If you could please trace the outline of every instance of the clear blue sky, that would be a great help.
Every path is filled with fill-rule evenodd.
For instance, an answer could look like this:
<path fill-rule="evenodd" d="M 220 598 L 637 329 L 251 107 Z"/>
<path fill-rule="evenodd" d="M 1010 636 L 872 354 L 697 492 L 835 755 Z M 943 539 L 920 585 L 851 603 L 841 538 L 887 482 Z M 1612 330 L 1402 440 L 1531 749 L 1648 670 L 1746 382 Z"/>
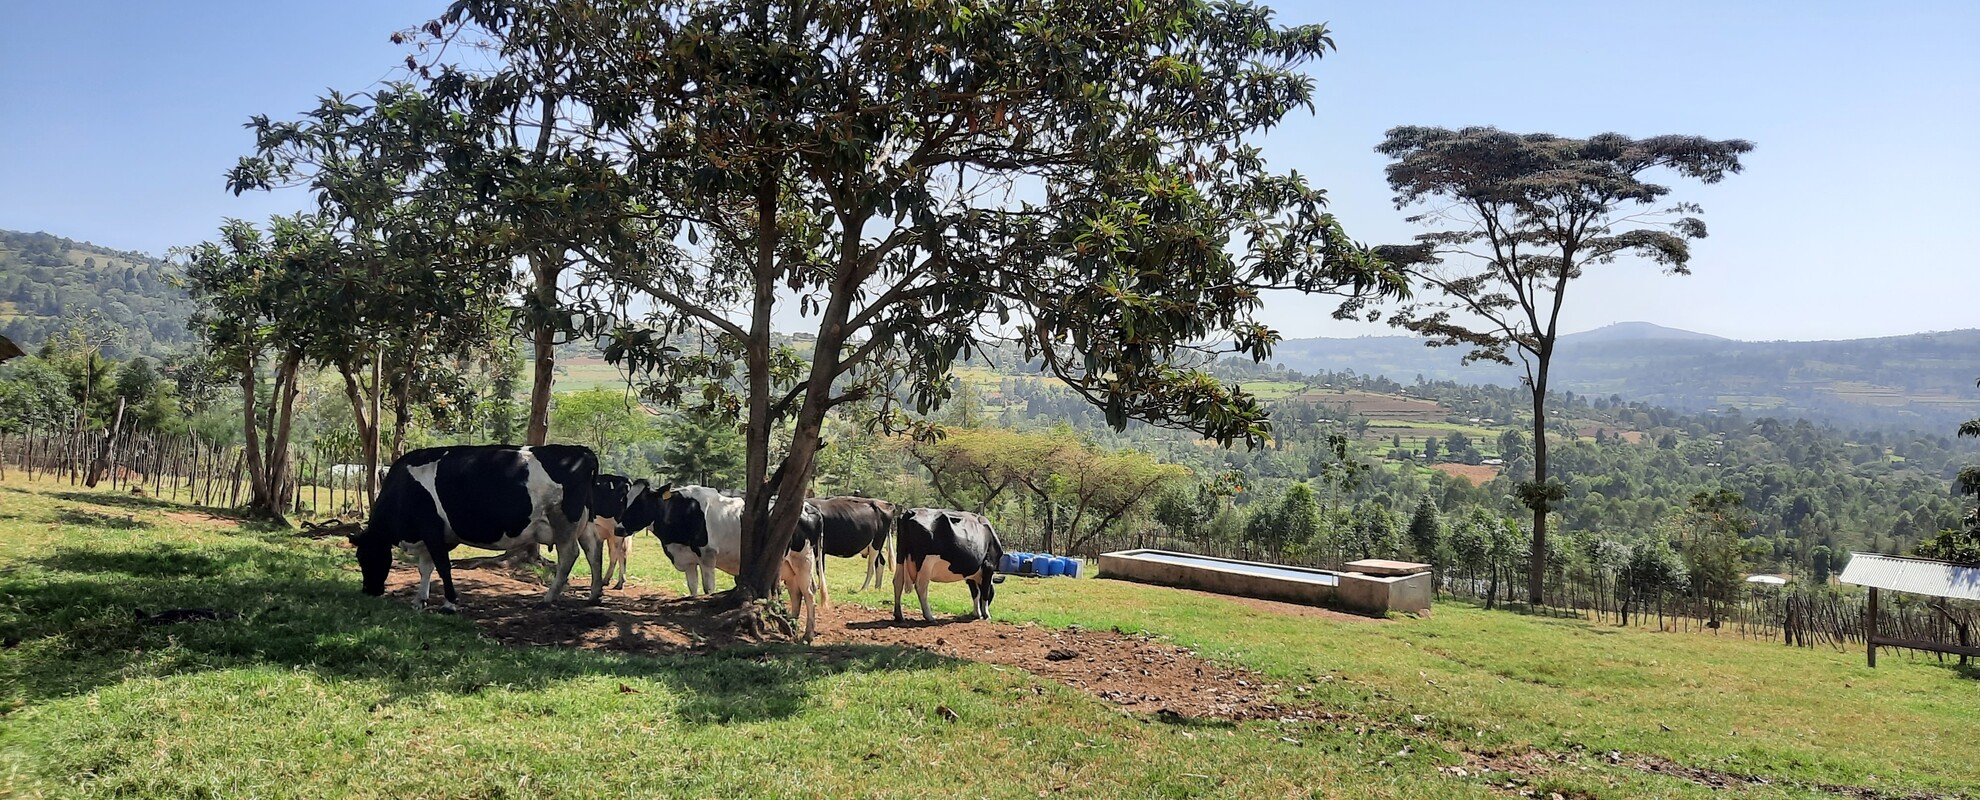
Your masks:
<path fill-rule="evenodd" d="M 1340 50 L 1314 67 L 1320 107 L 1267 137 L 1267 157 L 1329 189 L 1337 215 L 1364 242 L 1398 241 L 1416 233 L 1391 206 L 1374 146 L 1389 126 L 1490 124 L 1509 130 L 1581 135 L 1612 130 L 1635 136 L 1671 133 L 1747 138 L 1759 144 L 1745 173 L 1715 187 L 1684 187 L 1677 196 L 1702 203 L 1713 235 L 1697 245 L 1693 277 L 1667 278 L 1646 265 L 1617 264 L 1576 287 L 1568 301 L 1567 330 L 1638 319 L 1744 339 L 1842 338 L 1980 326 L 1973 300 L 1980 262 L 1967 236 L 1980 220 L 1980 89 L 1980 2 L 1838 3 L 1279 3 L 1284 22 L 1329 22 Z M 389 73 L 403 53 L 387 36 L 434 15 L 445 3 L 367 0 L 334 3 L 114 2 L 11 3 L 0 35 L 0 228 L 45 231 L 123 249 L 155 252 L 206 238 L 224 216 L 259 218 L 300 207 L 301 195 L 232 197 L 223 188 L 222 173 L 251 143 L 241 124 L 253 113 L 292 117 L 328 88 L 360 90 Z M 1289 336 L 1387 333 L 1388 328 L 1332 322 L 1323 301 L 1278 296 L 1267 318 Z"/>

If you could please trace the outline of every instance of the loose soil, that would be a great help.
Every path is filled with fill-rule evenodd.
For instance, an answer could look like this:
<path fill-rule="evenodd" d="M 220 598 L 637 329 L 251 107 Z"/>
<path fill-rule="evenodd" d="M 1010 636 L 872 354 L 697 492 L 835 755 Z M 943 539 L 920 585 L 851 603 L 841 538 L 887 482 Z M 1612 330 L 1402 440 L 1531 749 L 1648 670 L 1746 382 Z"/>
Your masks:
<path fill-rule="evenodd" d="M 1452 476 L 1466 479 L 1474 485 L 1481 485 L 1497 477 L 1499 473 L 1499 468 L 1493 466 L 1479 465 L 1469 465 L 1457 463 L 1441 463 L 1432 465 L 1432 468 Z"/>
<path fill-rule="evenodd" d="M 1185 718 L 1310 720 L 1333 718 L 1325 712 L 1281 704 L 1287 687 L 1253 671 L 1204 659 L 1194 651 L 1149 635 L 1078 628 L 1050 629 L 1027 623 L 984 622 L 953 618 L 895 623 L 890 611 L 839 602 L 819 611 L 816 642 L 821 646 L 862 645 L 912 647 L 955 658 L 1020 669 L 1090 694 L 1132 712 Z M 560 646 L 628 653 L 674 654 L 761 643 L 719 617 L 725 609 L 719 598 L 685 597 L 648 586 L 606 591 L 600 606 L 584 605 L 589 582 L 570 586 L 558 606 L 540 607 L 544 587 L 529 573 L 456 569 L 454 575 L 462 615 L 473 620 L 487 636 L 519 646 Z M 417 584 L 417 570 L 396 563 L 387 583 L 388 595 L 409 602 Z M 1266 608 L 1284 607 L 1349 619 L 1363 619 L 1328 611 L 1273 603 Z M 437 577 L 430 603 L 439 603 Z"/>

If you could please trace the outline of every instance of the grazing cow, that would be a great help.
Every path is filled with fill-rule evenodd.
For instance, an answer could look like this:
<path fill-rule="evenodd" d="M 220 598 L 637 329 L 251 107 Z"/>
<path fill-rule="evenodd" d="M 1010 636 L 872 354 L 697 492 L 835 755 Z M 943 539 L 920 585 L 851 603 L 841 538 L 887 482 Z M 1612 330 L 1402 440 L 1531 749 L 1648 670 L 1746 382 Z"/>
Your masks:
<path fill-rule="evenodd" d="M 648 489 L 645 481 L 630 481 L 623 476 L 602 474 L 595 479 L 592 496 L 592 510 L 596 535 L 604 548 L 606 563 L 604 580 L 611 583 L 615 570 L 618 578 L 612 589 L 623 589 L 626 576 L 630 538 L 652 521 L 636 525 L 625 525 L 628 508 Z"/>
<path fill-rule="evenodd" d="M 666 486 L 648 491 L 628 507 L 627 522 L 650 522 L 671 562 L 686 575 L 689 595 L 713 594 L 716 569 L 733 576 L 741 571 L 741 521 L 744 499 L 724 495 L 716 489 L 699 486 Z M 818 559 L 815 537 L 794 535 L 790 551 L 780 569 L 781 584 L 792 592 L 792 613 L 805 613 L 808 619 L 806 635 L 809 639 L 815 629 L 816 597 L 813 575 Z M 808 506 L 801 530 L 816 530 L 820 527 Z"/>
<path fill-rule="evenodd" d="M 393 546 L 401 546 L 418 557 L 421 577 L 415 603 L 424 608 L 434 568 L 438 568 L 446 597 L 442 611 L 453 611 L 457 598 L 451 577 L 450 551 L 461 543 L 502 552 L 525 544 L 557 545 L 558 566 L 543 601 L 547 605 L 560 595 L 582 547 L 592 571 L 592 604 L 602 596 L 603 578 L 598 541 L 590 532 L 590 499 L 597 470 L 597 457 L 588 447 L 565 445 L 524 446 L 483 445 L 425 448 L 408 453 L 392 464 L 365 528 L 353 537 L 367 595 L 383 595 Z"/>
<path fill-rule="evenodd" d="M 903 620 L 901 601 L 905 587 L 913 582 L 919 598 L 924 619 L 932 622 L 934 618 L 928 602 L 929 582 L 967 582 L 974 604 L 973 617 L 988 620 L 995 584 L 1002 580 L 996 568 L 1004 552 L 999 537 L 989 521 L 980 514 L 945 509 L 915 508 L 901 514 L 897 525 L 895 587 L 895 621 Z"/>
<path fill-rule="evenodd" d="M 884 500 L 853 496 L 809 499 L 807 506 L 815 510 L 818 529 L 813 535 L 820 540 L 823 554 L 835 557 L 862 559 L 866 565 L 866 576 L 859 590 L 864 591 L 868 586 L 881 587 L 887 569 L 891 568 L 892 551 L 887 546 L 893 531 L 896 506 Z M 821 601 L 829 605 L 829 588 L 823 581 L 823 559 L 819 571 Z"/>

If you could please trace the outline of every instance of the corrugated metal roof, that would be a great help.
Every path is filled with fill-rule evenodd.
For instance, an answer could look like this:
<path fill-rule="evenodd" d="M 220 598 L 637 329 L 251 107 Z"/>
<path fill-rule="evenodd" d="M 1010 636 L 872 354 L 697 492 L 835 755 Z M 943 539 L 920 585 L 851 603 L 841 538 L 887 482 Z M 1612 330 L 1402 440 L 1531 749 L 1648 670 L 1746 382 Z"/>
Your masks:
<path fill-rule="evenodd" d="M 1844 583 L 1954 599 L 1980 600 L 1980 567 L 1959 566 L 1938 561 L 1854 552 L 1838 580 Z"/>

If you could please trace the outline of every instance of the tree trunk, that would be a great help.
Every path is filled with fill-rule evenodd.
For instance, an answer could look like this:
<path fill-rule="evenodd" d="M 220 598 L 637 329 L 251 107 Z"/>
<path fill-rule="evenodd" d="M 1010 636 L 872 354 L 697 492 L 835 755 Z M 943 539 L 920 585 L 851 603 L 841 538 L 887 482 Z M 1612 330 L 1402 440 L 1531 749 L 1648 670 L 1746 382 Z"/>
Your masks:
<path fill-rule="evenodd" d="M 363 465 L 366 472 L 362 484 L 369 499 L 376 499 L 373 493 L 378 453 L 377 419 L 370 410 L 375 407 L 370 401 L 370 394 L 375 393 L 375 388 L 367 390 L 349 365 L 339 365 L 339 371 L 344 379 L 347 398 L 351 405 L 360 437 Z"/>
<path fill-rule="evenodd" d="M 266 481 L 273 501 L 272 516 L 279 521 L 283 519 L 282 510 L 287 507 L 292 499 L 291 491 L 289 443 L 292 429 L 294 402 L 299 392 L 299 377 L 302 357 L 300 353 L 294 353 L 284 360 L 275 390 L 277 396 L 273 399 L 277 415 L 270 420 L 274 435 L 270 448 L 264 455 L 269 474 Z"/>
<path fill-rule="evenodd" d="M 270 499 L 266 483 L 256 418 L 259 410 L 256 394 L 256 383 L 253 363 L 249 362 L 241 368 L 241 385 L 244 401 L 243 407 L 244 455 L 247 462 L 251 493 L 251 506 L 262 509 Z"/>
<path fill-rule="evenodd" d="M 560 270 L 554 268 L 549 257 L 541 253 L 531 253 L 529 259 L 534 279 L 533 298 L 536 312 L 530 321 L 534 372 L 529 402 L 529 414 L 524 441 L 531 446 L 546 444 L 548 435 L 550 406 L 554 381 L 556 327 L 550 318 L 557 305 L 557 281 Z"/>
<path fill-rule="evenodd" d="M 402 367 L 402 371 L 396 384 L 394 398 L 394 413 L 395 417 L 391 450 L 391 461 L 396 462 L 405 452 L 405 438 L 408 427 L 410 414 L 410 398 L 413 375 L 412 363 L 416 357 L 415 352 L 418 346 L 417 335 L 408 346 L 407 355 Z"/>
<path fill-rule="evenodd" d="M 93 488 L 99 483 L 106 472 L 113 467 L 112 458 L 121 428 L 126 406 L 126 398 L 120 396 L 111 425 L 84 482 L 85 487 Z"/>
<path fill-rule="evenodd" d="M 1549 346 L 1539 356 L 1539 374 L 1534 386 L 1535 480 L 1540 490 L 1534 496 L 1532 507 L 1534 521 L 1529 573 L 1528 602 L 1536 607 L 1542 604 L 1546 566 L 1547 500 L 1544 492 L 1548 479 L 1547 463 L 1548 451 L 1546 424 L 1546 396 L 1548 377 L 1548 359 L 1551 354 Z"/>
<path fill-rule="evenodd" d="M 752 269 L 754 295 L 745 352 L 748 408 L 746 428 L 745 501 L 742 522 L 741 553 L 742 572 L 737 577 L 738 600 L 744 603 L 771 595 L 779 572 L 769 554 L 775 529 L 770 524 L 770 494 L 774 489 L 768 484 L 771 422 L 770 340 L 776 281 L 778 174 L 774 166 L 764 165 L 756 195 L 756 259 Z M 828 344 L 819 341 L 814 347 L 814 374 Z M 786 503 L 788 515 L 793 522 L 796 518 L 795 505 Z M 808 480 L 809 453 L 802 459 Z M 799 448 L 794 440 L 793 453 Z"/>

